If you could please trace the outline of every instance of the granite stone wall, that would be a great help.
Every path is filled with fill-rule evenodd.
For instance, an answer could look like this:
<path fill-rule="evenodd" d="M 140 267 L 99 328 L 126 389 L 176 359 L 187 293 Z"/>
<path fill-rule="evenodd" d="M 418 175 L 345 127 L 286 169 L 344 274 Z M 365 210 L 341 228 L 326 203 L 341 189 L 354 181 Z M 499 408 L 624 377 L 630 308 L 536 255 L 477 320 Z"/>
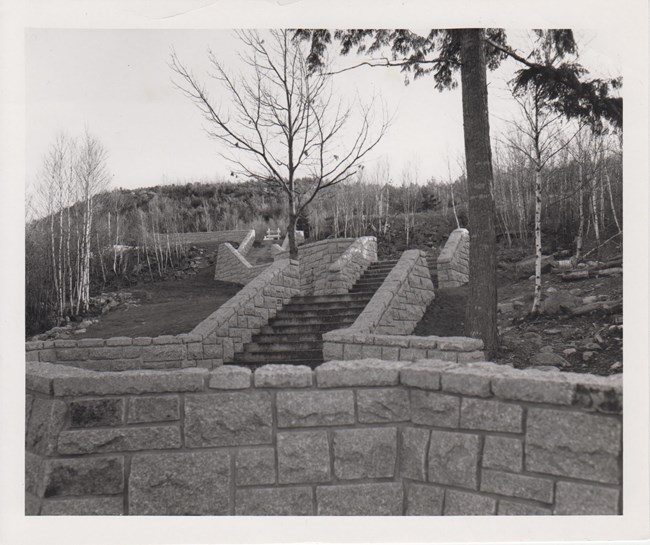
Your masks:
<path fill-rule="evenodd" d="M 410 250 L 403 253 L 400 259 L 354 323 L 348 328 L 336 330 L 323 334 L 323 348 L 325 360 L 336 359 L 348 360 L 369 357 L 393 361 L 410 361 L 426 357 L 442 358 L 452 361 L 475 361 L 484 359 L 482 340 L 467 338 L 449 338 L 409 336 L 424 314 L 428 305 L 435 298 L 425 253 L 419 250 Z"/>
<path fill-rule="evenodd" d="M 152 337 L 117 337 L 106 339 L 93 339 L 38 341 L 25 343 L 27 361 L 60 363 L 67 366 L 98 371 L 108 371 L 113 372 L 142 369 L 162 369 L 196 367 L 213 368 L 231 360 L 235 351 L 240 351 L 247 342 L 294 296 L 299 294 L 298 264 L 294 261 L 286 259 L 273 263 L 248 283 L 245 287 L 187 334 Z"/>
<path fill-rule="evenodd" d="M 621 514 L 622 462 L 621 375 L 606 377 L 514 369 L 489 363 L 459 364 L 437 360 L 422 360 L 412 363 L 371 360 L 328 362 L 313 371 L 304 366 L 264 366 L 252 374 L 248 369 L 226 366 L 215 369 L 142 370 L 107 373 L 40 362 L 27 362 L 26 435 L 26 513 L 30 515 L 610 515 Z"/>
<path fill-rule="evenodd" d="M 269 264 L 251 265 L 243 254 L 236 249 L 229 243 L 224 243 L 219 245 L 216 258 L 214 279 L 220 281 L 231 282 L 246 285 L 263 271 L 269 267 Z"/>
<path fill-rule="evenodd" d="M 376 237 L 362 237 L 358 239 L 350 238 L 329 239 L 303 245 L 298 248 L 299 255 L 301 295 L 322 295 L 336 293 L 341 293 L 342 281 L 347 284 L 360 271 L 364 270 L 371 261 L 376 260 Z M 275 260 L 287 258 L 290 252 L 286 251 L 274 255 Z M 345 254 L 346 256 L 342 261 L 336 262 Z M 330 270 L 331 265 L 335 267 Z"/>
<path fill-rule="evenodd" d="M 470 238 L 469 233 L 466 229 L 458 228 L 451 233 L 446 243 L 437 260 L 438 288 L 444 288 L 457 287 L 466 284 L 469 280 L 469 250 Z"/>

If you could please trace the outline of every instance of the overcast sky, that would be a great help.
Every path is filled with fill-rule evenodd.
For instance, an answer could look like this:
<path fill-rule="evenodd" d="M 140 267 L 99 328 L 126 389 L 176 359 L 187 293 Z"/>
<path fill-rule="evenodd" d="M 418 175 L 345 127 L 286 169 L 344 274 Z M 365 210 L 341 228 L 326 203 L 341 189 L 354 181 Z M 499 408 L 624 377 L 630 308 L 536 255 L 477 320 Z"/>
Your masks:
<path fill-rule="evenodd" d="M 58 132 L 79 135 L 85 127 L 102 141 L 108 151 L 114 187 L 134 188 L 164 183 L 227 179 L 231 169 L 218 154 L 218 144 L 204 133 L 205 124 L 197 108 L 172 85 L 172 73 L 168 65 L 172 48 L 201 78 L 208 66 L 206 52 L 210 47 L 228 69 L 237 72 L 239 60 L 235 53 L 241 46 L 231 30 L 89 30 L 27 29 L 26 36 L 27 185 L 34 180 L 47 150 Z M 389 162 L 393 183 L 399 183 L 402 171 L 410 166 L 418 169 L 420 182 L 447 176 L 447 156 L 454 176 L 458 171 L 458 160 L 463 158 L 462 119 L 460 90 L 437 92 L 430 76 L 404 85 L 404 76 L 397 69 L 363 68 L 336 75 L 333 89 L 346 100 L 367 100 L 374 94 L 379 95 L 395 118 L 388 134 L 364 163 L 369 173 L 378 162 Z M 576 31 L 581 49 L 581 61 L 594 76 L 611 77 L 621 75 L 621 60 L 616 36 L 608 32 Z M 511 78 L 516 65 L 506 61 L 499 70 L 489 75 L 492 135 L 503 129 L 502 119 L 514 116 L 514 107 L 505 90 L 505 82 Z M 510 44 L 524 51 L 529 43 L 527 31 L 512 30 L 508 32 Z M 335 60 L 341 68 L 359 62 L 354 55 Z M 221 97 L 219 86 L 205 78 L 216 101 Z"/>

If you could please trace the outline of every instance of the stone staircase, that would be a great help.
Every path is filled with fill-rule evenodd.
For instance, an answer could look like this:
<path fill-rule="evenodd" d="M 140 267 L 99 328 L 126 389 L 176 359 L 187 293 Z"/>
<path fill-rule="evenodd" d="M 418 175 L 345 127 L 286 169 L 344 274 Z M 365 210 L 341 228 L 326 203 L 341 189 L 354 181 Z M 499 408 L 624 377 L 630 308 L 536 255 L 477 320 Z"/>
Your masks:
<path fill-rule="evenodd" d="M 253 336 L 252 342 L 245 344 L 242 352 L 236 353 L 232 364 L 249 367 L 253 369 L 266 364 L 285 364 L 306 365 L 313 368 L 323 363 L 322 342 L 322 334 L 328 331 L 348 327 L 354 322 L 397 262 L 396 259 L 372 263 L 347 294 L 294 297 L 258 334 Z"/>

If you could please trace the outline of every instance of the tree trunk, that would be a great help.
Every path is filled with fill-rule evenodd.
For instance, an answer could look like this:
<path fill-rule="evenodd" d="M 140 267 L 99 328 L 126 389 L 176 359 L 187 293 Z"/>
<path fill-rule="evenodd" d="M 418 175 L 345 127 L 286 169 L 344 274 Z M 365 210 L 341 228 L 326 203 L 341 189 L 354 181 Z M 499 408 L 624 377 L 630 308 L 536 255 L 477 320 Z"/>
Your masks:
<path fill-rule="evenodd" d="M 535 267 L 535 281 L 533 305 L 531 310 L 531 314 L 535 315 L 539 314 L 541 303 L 541 293 L 542 289 L 541 274 L 542 254 L 541 231 L 541 210 L 542 206 L 541 179 L 541 171 L 539 166 L 536 166 L 535 171 L 535 250 L 536 254 Z"/>
<path fill-rule="evenodd" d="M 584 232 L 584 207 L 583 202 L 584 198 L 583 191 L 583 168 L 581 163 L 578 164 L 579 180 L 578 184 L 579 192 L 578 190 L 579 222 L 578 233 L 576 239 L 576 248 L 575 259 L 576 265 L 579 261 L 581 256 Z"/>
<path fill-rule="evenodd" d="M 483 29 L 462 29 L 461 34 L 461 63 L 462 98 L 469 212 L 470 252 L 469 293 L 465 323 L 465 333 L 469 336 L 482 338 L 488 355 L 492 356 L 498 350 L 496 272 L 495 209 L 491 188 L 493 177 L 490 142 L 484 40 L 485 34 Z"/>
<path fill-rule="evenodd" d="M 289 198 L 289 221 L 287 235 L 288 233 L 289 249 L 290 259 L 298 260 L 298 252 L 295 235 L 297 219 L 296 209 L 293 191 L 293 184 L 291 184 Z"/>

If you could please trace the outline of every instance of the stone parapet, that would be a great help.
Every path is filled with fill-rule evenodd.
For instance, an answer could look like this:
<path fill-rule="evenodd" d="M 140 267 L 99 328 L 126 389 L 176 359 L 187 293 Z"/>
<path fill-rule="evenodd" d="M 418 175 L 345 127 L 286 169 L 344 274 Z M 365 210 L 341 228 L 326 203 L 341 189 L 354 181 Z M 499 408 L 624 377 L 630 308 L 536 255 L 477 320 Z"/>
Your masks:
<path fill-rule="evenodd" d="M 298 262 L 286 259 L 274 262 L 252 280 L 240 291 L 197 326 L 191 333 L 202 337 L 204 356 L 209 355 L 214 361 L 212 366 L 232 361 L 235 352 L 241 352 L 244 344 L 251 342 L 252 336 L 260 331 L 292 297 L 300 294 Z"/>
<path fill-rule="evenodd" d="M 516 369 L 485 362 L 463 364 L 425 358 L 414 363 L 365 360 L 329 362 L 315 369 L 280 365 L 262 367 L 254 372 L 239 368 L 99 372 L 40 362 L 27 362 L 26 431 L 26 513 L 33 515 L 306 515 L 614 515 L 622 513 L 622 378 Z"/>
<path fill-rule="evenodd" d="M 426 260 L 426 254 L 419 250 L 409 250 L 404 252 L 366 307 L 349 329 L 362 333 L 371 333 L 393 335 L 407 335 L 411 333 L 424 314 L 427 307 L 434 297 L 434 290 Z"/>
<path fill-rule="evenodd" d="M 294 296 L 299 294 L 298 263 L 287 259 L 272 264 L 248 283 L 245 287 L 187 334 L 152 337 L 117 337 L 105 339 L 91 339 L 40 341 L 25 342 L 26 360 L 33 362 L 50 362 L 87 370 L 116 372 L 142 370 L 157 370 L 192 367 L 213 368 L 231 360 L 236 351 L 241 351 L 244 343 L 250 342 L 253 336 Z"/>
<path fill-rule="evenodd" d="M 338 283 L 339 277 L 337 271 L 330 271 L 330 267 L 352 246 L 356 244 L 356 250 L 351 250 L 349 262 L 339 264 L 339 267 L 346 270 L 345 275 L 350 274 L 353 267 L 372 258 L 373 248 L 376 256 L 376 240 L 372 237 L 362 237 L 359 239 L 351 238 L 329 239 L 303 245 L 298 248 L 298 258 L 300 270 L 300 277 L 301 295 L 320 295 L 334 293 L 341 293 Z M 289 251 L 283 251 L 274 254 L 274 261 L 289 258 Z M 351 255 L 360 254 L 355 260 L 355 265 L 352 264 Z M 335 286 L 331 288 L 331 281 L 336 282 Z"/>
<path fill-rule="evenodd" d="M 322 282 L 317 282 L 314 287 L 314 295 L 347 294 L 370 264 L 377 261 L 377 245 L 375 237 L 360 237 L 353 242 L 327 269 L 326 275 Z"/>
<path fill-rule="evenodd" d="M 458 228 L 451 233 L 446 243 L 437 260 L 438 288 L 445 288 L 457 287 L 466 284 L 469 280 L 469 250 L 470 238 L 469 233 L 466 229 Z"/>
<path fill-rule="evenodd" d="M 219 245 L 216 258 L 214 279 L 219 281 L 230 282 L 246 285 L 269 267 L 269 264 L 251 265 L 242 253 L 234 248 L 229 242 Z"/>

